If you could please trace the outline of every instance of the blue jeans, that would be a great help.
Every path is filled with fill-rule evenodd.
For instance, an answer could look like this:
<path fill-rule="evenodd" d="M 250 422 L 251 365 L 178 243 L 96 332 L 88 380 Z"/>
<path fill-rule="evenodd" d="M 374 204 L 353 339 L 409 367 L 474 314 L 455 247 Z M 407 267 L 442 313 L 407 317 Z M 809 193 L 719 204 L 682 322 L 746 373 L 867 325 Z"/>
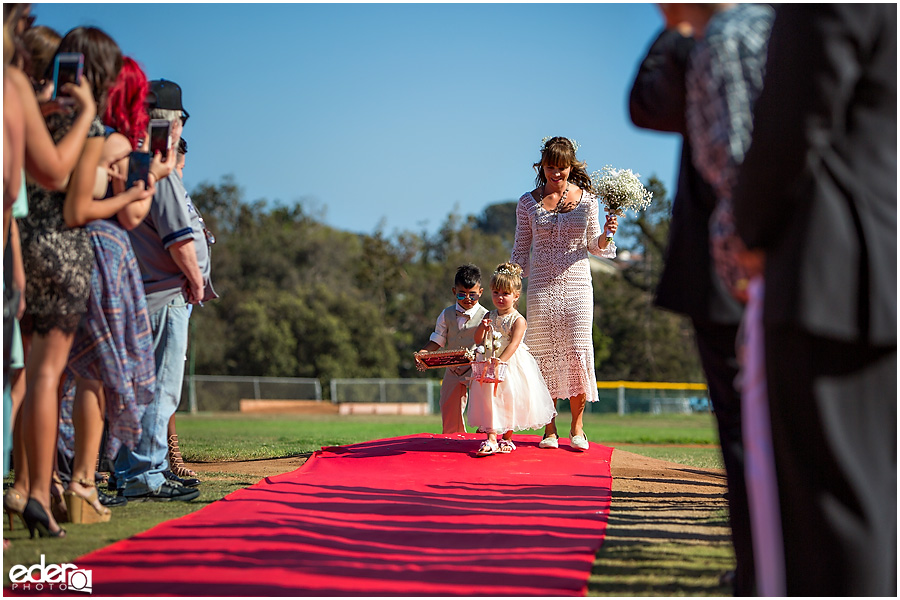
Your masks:
<path fill-rule="evenodd" d="M 147 408 L 141 421 L 142 433 L 139 443 L 133 451 L 123 446 L 116 458 L 115 468 L 119 489 L 124 484 L 124 494 L 129 497 L 158 491 L 165 482 L 164 471 L 168 469 L 168 445 L 167 434 L 169 421 L 179 405 L 182 389 L 188 338 L 188 324 L 191 306 L 185 303 L 184 297 L 180 295 L 163 308 L 149 316 L 153 333 L 156 368 L 156 393 L 153 401 Z"/>

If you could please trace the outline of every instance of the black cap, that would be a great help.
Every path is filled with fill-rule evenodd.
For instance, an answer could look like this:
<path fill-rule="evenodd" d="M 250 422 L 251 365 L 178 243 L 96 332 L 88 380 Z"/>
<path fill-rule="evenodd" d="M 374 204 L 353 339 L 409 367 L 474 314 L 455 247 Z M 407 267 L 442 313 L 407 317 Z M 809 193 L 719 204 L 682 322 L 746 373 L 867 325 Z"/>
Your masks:
<path fill-rule="evenodd" d="M 149 109 L 157 108 L 167 110 L 177 110 L 183 112 L 182 121 L 186 121 L 190 114 L 184 108 L 182 102 L 182 93 L 179 85 L 171 81 L 161 79 L 150 81 L 150 93 L 147 99 Z"/>

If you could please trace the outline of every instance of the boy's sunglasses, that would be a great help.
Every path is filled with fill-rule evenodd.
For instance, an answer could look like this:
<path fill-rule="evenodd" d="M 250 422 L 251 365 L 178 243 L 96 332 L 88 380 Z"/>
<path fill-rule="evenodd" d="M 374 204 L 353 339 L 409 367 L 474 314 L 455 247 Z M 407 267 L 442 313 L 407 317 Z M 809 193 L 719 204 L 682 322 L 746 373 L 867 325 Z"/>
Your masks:
<path fill-rule="evenodd" d="M 465 299 L 473 300 L 477 300 L 479 297 L 479 293 L 475 292 L 470 292 L 468 293 L 457 293 L 456 297 L 459 300 L 467 300 Z"/>

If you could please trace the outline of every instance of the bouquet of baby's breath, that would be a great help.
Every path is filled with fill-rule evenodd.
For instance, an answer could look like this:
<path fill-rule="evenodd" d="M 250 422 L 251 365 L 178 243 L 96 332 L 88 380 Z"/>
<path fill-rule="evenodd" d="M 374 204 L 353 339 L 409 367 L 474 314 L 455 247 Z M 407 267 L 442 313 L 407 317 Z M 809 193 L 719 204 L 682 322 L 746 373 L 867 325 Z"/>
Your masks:
<path fill-rule="evenodd" d="M 625 210 L 630 210 L 636 213 L 647 208 L 652 200 L 652 193 L 645 189 L 641 183 L 638 174 L 633 173 L 630 169 L 616 169 L 608 165 L 603 167 L 602 171 L 596 171 L 591 174 L 592 190 L 605 206 L 608 214 L 619 216 L 623 216 Z"/>

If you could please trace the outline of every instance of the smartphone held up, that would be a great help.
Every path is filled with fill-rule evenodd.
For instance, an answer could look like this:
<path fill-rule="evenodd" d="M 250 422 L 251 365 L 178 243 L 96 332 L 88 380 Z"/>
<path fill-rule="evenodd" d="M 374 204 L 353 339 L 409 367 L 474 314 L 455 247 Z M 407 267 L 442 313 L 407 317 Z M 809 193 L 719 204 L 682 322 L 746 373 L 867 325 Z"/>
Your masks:
<path fill-rule="evenodd" d="M 150 143 L 150 155 L 153 156 L 159 152 L 163 161 L 167 161 L 171 142 L 171 122 L 165 119 L 152 119 L 149 126 L 150 134 L 149 133 Z"/>
<path fill-rule="evenodd" d="M 82 77 L 84 65 L 84 57 L 82 53 L 58 53 L 54 59 L 53 84 L 54 84 L 52 100 L 62 100 L 67 94 L 60 89 L 66 84 L 71 83 L 74 85 L 79 85 Z"/>
<path fill-rule="evenodd" d="M 126 185 L 126 189 L 133 187 L 137 181 L 145 181 L 145 187 L 149 187 L 149 177 L 151 161 L 151 154 L 147 152 L 134 151 L 130 154 L 128 168 L 128 173 Z"/>

